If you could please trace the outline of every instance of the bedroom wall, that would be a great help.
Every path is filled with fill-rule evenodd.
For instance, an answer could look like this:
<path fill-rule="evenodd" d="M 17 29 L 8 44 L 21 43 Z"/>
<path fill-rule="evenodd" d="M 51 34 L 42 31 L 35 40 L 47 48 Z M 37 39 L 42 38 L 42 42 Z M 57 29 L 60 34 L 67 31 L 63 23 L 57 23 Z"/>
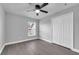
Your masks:
<path fill-rule="evenodd" d="M 36 31 L 37 35 L 36 33 L 36 36 L 30 37 L 27 36 L 27 23 L 28 21 L 32 21 L 39 22 L 37 20 L 23 16 L 19 16 L 14 14 L 6 13 L 6 43 L 14 42 L 21 41 L 25 40 L 34 39 L 38 37 L 38 31 L 37 33 L 38 29 Z M 38 25 L 37 24 L 37 26 L 38 26 Z"/>
<path fill-rule="evenodd" d="M 40 20 L 39 25 L 39 33 L 40 39 L 50 42 L 52 41 L 51 34 L 51 29 L 52 31 L 51 26 L 51 20 L 49 18 L 45 18 L 45 19 Z"/>
<path fill-rule="evenodd" d="M 75 40 L 74 41 L 74 48 L 76 48 L 79 52 L 79 7 L 78 7 L 74 9 L 74 17 L 73 15 L 74 21 L 73 20 L 74 24 L 74 29 L 73 27 L 74 31 L 73 33 L 75 34 L 73 35 Z"/>
<path fill-rule="evenodd" d="M 3 48 L 5 41 L 5 13 L 1 5 L 0 6 L 0 54 L 1 52 L 1 51 Z"/>
<path fill-rule="evenodd" d="M 53 36 L 51 31 L 53 30 L 52 27 L 51 22 L 52 20 L 51 19 L 62 15 L 70 12 L 73 12 L 73 8 L 75 7 L 70 7 L 72 8 L 68 8 L 61 11 L 57 12 L 54 14 L 49 15 L 46 17 L 41 19 L 40 23 L 39 27 L 40 25 L 39 33 L 40 31 L 40 38 L 44 37 L 45 39 L 43 40 L 50 41 L 52 42 L 52 37 L 53 39 L 52 35 Z M 47 32 L 47 34 L 43 34 L 46 32 Z M 43 29 L 41 29 L 42 27 Z M 44 28 L 44 27 L 45 27 L 46 28 Z"/>
<path fill-rule="evenodd" d="M 79 5 L 78 6 L 73 6 L 74 7 L 68 8 L 54 14 L 48 16 L 40 20 L 42 20 L 41 23 L 43 23 L 43 20 L 45 20 L 46 19 L 47 20 L 48 19 L 48 23 L 50 23 L 50 21 L 53 18 L 57 17 L 67 13 L 66 13 L 73 12 L 73 48 L 76 49 L 76 52 L 78 50 L 79 51 Z M 50 39 L 44 39 L 49 41 Z M 41 33 L 44 31 L 41 31 Z M 42 26 L 42 24 L 40 24 Z M 44 28 L 44 25 L 43 28 Z M 49 37 L 50 37 L 50 34 Z M 41 34 L 40 35 L 41 36 Z M 51 40 L 53 40 L 51 39 Z M 49 27 L 48 27 L 49 28 Z M 41 29 L 41 28 L 40 29 Z M 49 32 L 50 33 L 50 32 Z M 51 36 L 52 37 L 52 36 Z"/>

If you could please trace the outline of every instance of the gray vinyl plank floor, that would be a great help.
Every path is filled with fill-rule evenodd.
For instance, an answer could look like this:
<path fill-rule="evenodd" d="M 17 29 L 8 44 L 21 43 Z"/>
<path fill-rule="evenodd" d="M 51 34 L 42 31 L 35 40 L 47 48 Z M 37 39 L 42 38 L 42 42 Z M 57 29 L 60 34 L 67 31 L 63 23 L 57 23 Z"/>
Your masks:
<path fill-rule="evenodd" d="M 11 45 L 7 45 L 4 49 L 1 55 L 79 55 L 79 53 L 77 53 L 71 50 L 64 47 L 60 46 L 56 44 L 46 42 L 42 40 L 31 40 L 33 41 L 24 42 Z"/>

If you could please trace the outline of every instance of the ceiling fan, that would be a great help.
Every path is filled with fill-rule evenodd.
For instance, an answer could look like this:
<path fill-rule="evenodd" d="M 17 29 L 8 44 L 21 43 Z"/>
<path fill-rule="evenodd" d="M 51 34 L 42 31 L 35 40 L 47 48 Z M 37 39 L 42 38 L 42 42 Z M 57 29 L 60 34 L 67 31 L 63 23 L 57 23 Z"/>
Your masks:
<path fill-rule="evenodd" d="M 49 12 L 41 9 L 49 4 L 48 3 L 44 3 L 41 5 L 38 4 L 34 5 L 35 9 L 29 10 L 27 11 L 35 11 L 37 16 L 39 15 L 39 12 L 47 13 Z"/>

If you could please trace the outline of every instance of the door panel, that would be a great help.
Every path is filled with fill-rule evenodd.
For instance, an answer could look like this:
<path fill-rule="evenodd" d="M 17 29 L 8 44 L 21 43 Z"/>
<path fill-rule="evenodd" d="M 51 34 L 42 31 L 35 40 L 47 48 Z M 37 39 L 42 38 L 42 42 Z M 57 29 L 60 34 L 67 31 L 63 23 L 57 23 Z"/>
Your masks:
<path fill-rule="evenodd" d="M 71 48 L 73 47 L 73 13 L 69 13 L 55 18 L 53 20 L 52 18 L 52 22 L 53 28 L 52 26 L 53 30 L 53 43 L 55 43 L 66 47 Z"/>

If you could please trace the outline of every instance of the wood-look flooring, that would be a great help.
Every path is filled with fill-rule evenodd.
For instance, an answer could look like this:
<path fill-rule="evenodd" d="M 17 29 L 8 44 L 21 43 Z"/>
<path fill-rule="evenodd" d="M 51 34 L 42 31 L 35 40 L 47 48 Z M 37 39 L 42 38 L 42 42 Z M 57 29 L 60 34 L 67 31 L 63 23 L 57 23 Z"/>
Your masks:
<path fill-rule="evenodd" d="M 3 55 L 79 55 L 79 53 L 74 52 L 71 50 L 63 47 L 56 44 L 51 43 L 53 44 L 43 41 L 44 40 L 41 40 L 37 39 L 39 40 L 34 40 L 26 42 L 20 43 L 15 44 L 6 46 L 3 51 L 2 54 Z"/>

